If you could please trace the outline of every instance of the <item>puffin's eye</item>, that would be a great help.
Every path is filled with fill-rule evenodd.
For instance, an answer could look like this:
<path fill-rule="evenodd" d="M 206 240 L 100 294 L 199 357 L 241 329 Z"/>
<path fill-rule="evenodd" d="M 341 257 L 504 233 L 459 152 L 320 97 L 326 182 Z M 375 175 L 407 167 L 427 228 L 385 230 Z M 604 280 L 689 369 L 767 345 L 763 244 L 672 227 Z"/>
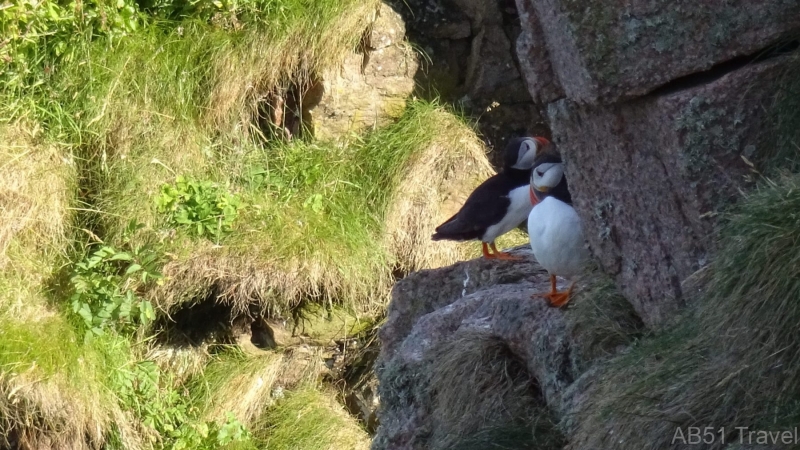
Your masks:
<path fill-rule="evenodd" d="M 542 176 L 544 175 L 544 171 L 540 170 L 542 169 L 537 169 L 536 172 L 538 176 Z"/>

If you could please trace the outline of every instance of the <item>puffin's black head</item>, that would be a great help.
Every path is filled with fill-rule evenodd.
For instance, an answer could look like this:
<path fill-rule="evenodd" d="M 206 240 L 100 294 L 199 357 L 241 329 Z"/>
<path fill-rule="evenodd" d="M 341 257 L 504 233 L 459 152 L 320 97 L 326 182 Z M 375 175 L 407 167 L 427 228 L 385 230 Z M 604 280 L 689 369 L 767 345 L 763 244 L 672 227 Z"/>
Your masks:
<path fill-rule="evenodd" d="M 571 197 L 568 190 L 567 181 L 564 175 L 564 165 L 560 154 L 557 150 L 554 144 L 548 144 L 536 156 L 531 174 L 531 188 L 536 197 L 540 200 L 549 195 L 551 195 L 571 205 Z"/>
<path fill-rule="evenodd" d="M 530 170 L 533 166 L 537 153 L 549 143 L 546 139 L 539 137 L 522 137 L 511 139 L 506 146 L 504 158 L 504 169 Z"/>

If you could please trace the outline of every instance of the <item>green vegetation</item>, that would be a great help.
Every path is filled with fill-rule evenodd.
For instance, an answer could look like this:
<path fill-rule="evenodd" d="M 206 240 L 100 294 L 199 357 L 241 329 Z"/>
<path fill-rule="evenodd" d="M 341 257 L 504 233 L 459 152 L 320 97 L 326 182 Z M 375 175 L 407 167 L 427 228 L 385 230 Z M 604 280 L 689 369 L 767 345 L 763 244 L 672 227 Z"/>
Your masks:
<path fill-rule="evenodd" d="M 258 428 L 265 431 L 263 438 L 266 448 L 280 450 L 306 449 L 313 450 L 343 449 L 364 450 L 369 449 L 369 438 L 363 430 L 355 428 L 342 407 L 335 402 L 333 394 L 308 387 L 304 387 L 289 393 L 282 399 L 277 401 L 275 406 L 267 410 L 259 420 L 261 424 Z"/>
<path fill-rule="evenodd" d="M 193 235 L 200 237 L 214 237 L 217 244 L 223 235 L 230 233 L 232 225 L 238 214 L 240 203 L 239 199 L 235 196 L 225 192 L 216 184 L 209 182 L 203 182 L 178 176 L 174 185 L 164 184 L 161 188 L 160 195 L 156 197 L 156 204 L 159 213 L 166 214 L 169 224 L 175 226 L 184 226 Z"/>
<path fill-rule="evenodd" d="M 693 309 L 675 329 L 642 340 L 630 353 L 610 362 L 589 401 L 585 404 L 578 420 L 581 425 L 577 441 L 592 448 L 612 445 L 608 435 L 595 433 L 597 429 L 614 429 L 613 441 L 624 439 L 627 444 L 639 448 L 664 448 L 669 446 L 676 427 L 725 425 L 732 433 L 738 425 L 762 430 L 781 429 L 794 425 L 798 416 L 797 401 L 800 395 L 796 381 L 800 372 L 798 322 L 800 318 L 800 246 L 800 231 L 796 212 L 800 205 L 800 178 L 796 175 L 783 175 L 777 181 L 767 180 L 731 212 L 720 233 L 720 252 L 705 274 L 707 287 Z"/>
<path fill-rule="evenodd" d="M 229 316 L 296 317 L 315 343 L 357 334 L 375 322 L 396 273 L 446 263 L 476 252 L 478 248 L 449 243 L 428 244 L 430 229 L 453 213 L 462 195 L 490 172 L 480 141 L 462 120 L 438 104 L 414 101 L 393 124 L 334 142 L 319 141 L 305 133 L 302 139 L 277 139 L 263 119 L 266 98 L 304 89 L 358 46 L 375 13 L 376 0 L 226 0 L 203 2 L 168 0 L 111 0 L 36 2 L 9 0 L 0 9 L 0 141 L 0 208 L 7 217 L 0 229 L 0 446 L 121 449 L 302 448 L 337 449 L 366 448 L 369 439 L 321 381 L 326 370 L 321 349 L 305 351 L 303 346 L 263 350 L 229 336 L 208 336 L 188 349 L 172 346 L 170 332 L 160 328 L 183 308 L 208 299 L 232 311 Z"/>
<path fill-rule="evenodd" d="M 406 270 L 446 263 L 461 255 L 458 248 L 450 243 L 433 249 L 423 246 L 433 222 L 447 217 L 433 200 L 440 198 L 449 183 L 431 174 L 449 170 L 466 161 L 485 173 L 480 147 L 464 124 L 433 103 L 413 103 L 396 123 L 362 136 L 354 136 L 344 145 L 328 142 L 294 140 L 290 142 L 278 141 L 261 146 L 251 142 L 190 156 L 188 151 L 181 154 L 152 149 L 117 162 L 112 172 L 123 185 L 112 183 L 100 200 L 110 214 L 107 220 L 109 231 L 119 227 L 114 217 L 133 217 L 147 224 L 151 235 L 141 234 L 145 240 L 160 236 L 166 252 L 176 256 L 164 269 L 169 281 L 153 295 L 160 307 L 169 310 L 212 289 L 239 293 L 230 299 L 241 310 L 255 298 L 269 314 L 285 314 L 308 298 L 327 304 L 338 302 L 355 311 L 375 311 L 383 305 L 390 286 L 394 266 Z M 176 167 L 182 162 L 168 159 L 174 155 L 184 161 L 180 173 L 192 173 L 195 179 L 211 180 L 242 200 L 236 220 L 223 219 L 232 226 L 226 236 L 213 242 L 195 239 L 180 227 L 174 228 L 154 209 L 149 198 L 125 196 L 124 192 L 153 190 L 173 177 L 169 170 L 150 161 L 157 159 L 169 167 Z M 402 203 L 426 195 L 425 211 L 411 209 Z M 477 178 L 449 181 L 472 186 Z M 219 203 L 216 209 L 225 211 L 219 200 L 205 200 L 206 205 Z M 402 233 L 406 242 L 394 238 Z"/>
<path fill-rule="evenodd" d="M 131 253 L 118 251 L 111 247 L 102 245 L 83 260 L 75 264 L 73 275 L 70 280 L 73 293 L 70 299 L 73 311 L 82 317 L 89 331 L 98 335 L 103 333 L 105 329 L 112 328 L 118 331 L 131 331 L 141 325 L 145 326 L 156 317 L 151 303 L 140 298 L 136 291 L 135 284 L 140 282 L 145 285 L 155 280 L 161 280 L 161 275 L 157 272 L 158 254 L 148 249 L 136 249 Z"/>

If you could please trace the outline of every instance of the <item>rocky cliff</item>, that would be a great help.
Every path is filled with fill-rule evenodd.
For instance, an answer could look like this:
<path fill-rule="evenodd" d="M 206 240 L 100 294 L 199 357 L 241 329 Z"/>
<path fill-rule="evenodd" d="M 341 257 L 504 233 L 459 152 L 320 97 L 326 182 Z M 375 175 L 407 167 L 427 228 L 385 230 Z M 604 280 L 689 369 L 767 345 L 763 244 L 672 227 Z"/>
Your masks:
<path fill-rule="evenodd" d="M 624 448 L 641 448 L 640 443 L 614 439 L 615 429 L 594 429 L 577 422 L 601 411 L 581 408 L 604 379 L 621 380 L 607 375 L 603 361 L 628 350 L 632 340 L 673 327 L 704 286 L 692 282 L 717 258 L 719 220 L 731 205 L 737 203 L 766 168 L 788 166 L 790 160 L 776 157 L 776 141 L 797 142 L 797 127 L 789 127 L 793 94 L 785 88 L 798 69 L 797 40 L 800 35 L 800 3 L 795 0 L 676 2 L 645 0 L 617 2 L 558 0 L 516 0 L 520 28 L 512 53 L 533 102 L 546 112 L 552 138 L 563 153 L 575 206 L 585 226 L 587 242 L 600 269 L 585 277 L 570 310 L 552 310 L 530 295 L 546 289 L 546 276 L 530 257 L 528 263 L 494 263 L 478 260 L 414 274 L 396 284 L 386 323 L 381 330 L 382 347 L 377 366 L 382 405 L 381 424 L 372 446 L 377 449 L 485 448 L 488 442 L 506 448 L 590 448 L 602 441 Z M 470 18 L 475 9 L 456 1 L 448 3 Z M 482 8 L 494 8 L 495 2 L 487 1 Z M 499 436 L 518 436 L 507 443 Z M 649 448 L 663 448 L 653 440 Z"/>

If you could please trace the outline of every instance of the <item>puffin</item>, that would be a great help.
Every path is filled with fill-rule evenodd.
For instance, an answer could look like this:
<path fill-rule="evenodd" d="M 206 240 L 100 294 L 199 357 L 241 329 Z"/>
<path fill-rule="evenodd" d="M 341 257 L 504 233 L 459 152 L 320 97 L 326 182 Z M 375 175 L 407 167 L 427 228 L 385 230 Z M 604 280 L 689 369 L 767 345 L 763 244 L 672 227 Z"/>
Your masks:
<path fill-rule="evenodd" d="M 551 291 L 546 293 L 536 294 L 531 298 L 544 297 L 551 307 L 562 307 L 567 304 L 575 283 L 574 280 L 565 292 L 558 292 L 556 282 L 556 276 L 561 276 L 569 280 L 580 274 L 589 259 L 589 252 L 585 245 L 585 239 L 580 219 L 572 204 L 572 200 L 569 192 L 562 159 L 553 143 L 538 153 L 531 172 L 529 194 L 530 202 L 533 206 L 528 217 L 528 230 L 531 248 L 535 258 L 543 268 L 547 270 L 550 276 Z"/>
<path fill-rule="evenodd" d="M 495 245 L 496 238 L 512 230 L 524 222 L 530 213 L 532 206 L 529 197 L 529 189 L 531 172 L 537 153 L 550 143 L 547 139 L 540 137 L 522 137 L 509 140 L 504 152 L 504 164 L 501 172 L 489 178 L 479 185 L 469 196 L 460 210 L 454 215 L 436 228 L 431 238 L 433 241 L 444 240 L 460 241 L 481 240 L 483 257 L 489 259 L 519 261 L 523 259 L 498 250 Z"/>

